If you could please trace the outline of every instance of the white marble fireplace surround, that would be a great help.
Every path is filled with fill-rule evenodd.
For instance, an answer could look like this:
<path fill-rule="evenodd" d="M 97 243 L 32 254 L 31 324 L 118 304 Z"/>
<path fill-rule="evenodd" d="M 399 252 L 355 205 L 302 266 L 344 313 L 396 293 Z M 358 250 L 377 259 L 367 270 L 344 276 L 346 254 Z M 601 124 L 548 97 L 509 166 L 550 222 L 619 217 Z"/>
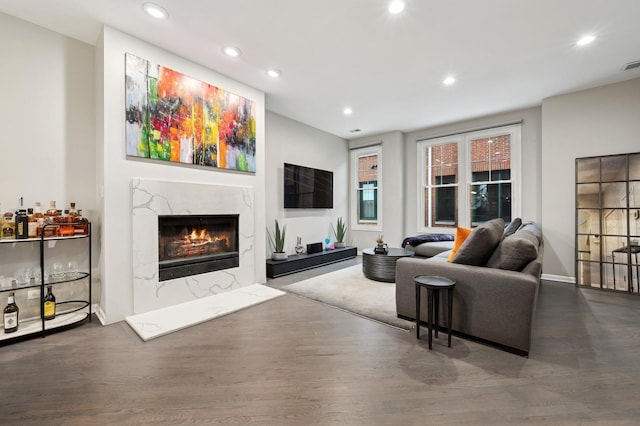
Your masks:
<path fill-rule="evenodd" d="M 208 297 L 255 284 L 254 258 L 254 196 L 252 187 L 245 187 L 143 179 L 135 177 L 132 181 L 132 221 L 133 291 L 134 313 L 140 314 Z M 239 267 L 233 268 L 165 281 L 158 281 L 158 215 L 180 215 L 182 214 L 239 214 Z"/>

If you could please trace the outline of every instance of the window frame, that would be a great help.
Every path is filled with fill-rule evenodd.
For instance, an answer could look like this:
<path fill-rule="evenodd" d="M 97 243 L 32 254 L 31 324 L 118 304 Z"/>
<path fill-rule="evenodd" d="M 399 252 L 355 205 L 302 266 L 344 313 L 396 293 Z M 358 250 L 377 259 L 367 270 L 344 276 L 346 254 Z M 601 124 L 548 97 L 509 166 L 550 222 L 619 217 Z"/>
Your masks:
<path fill-rule="evenodd" d="M 472 180 L 471 146 L 471 140 L 495 137 L 506 134 L 510 134 L 511 150 L 510 164 L 511 178 L 511 218 L 520 217 L 522 208 L 521 163 L 521 124 L 512 124 L 475 131 L 466 132 L 440 137 L 421 139 L 417 139 L 417 170 L 418 174 L 417 203 L 417 229 L 418 233 L 441 232 L 455 232 L 456 226 L 471 228 L 471 203 L 469 194 L 473 185 L 478 184 Z M 458 190 L 457 199 L 457 225 L 449 227 L 437 226 L 429 226 L 424 213 L 431 217 L 432 206 L 426 206 L 427 199 L 425 195 L 428 187 L 427 164 L 428 147 L 447 143 L 458 143 L 458 171 L 459 175 L 457 186 Z"/>
<path fill-rule="evenodd" d="M 382 144 L 377 145 L 351 149 L 350 153 L 351 159 L 350 209 L 351 225 L 351 230 L 381 232 L 383 227 L 382 223 L 383 189 L 382 191 L 383 173 Z M 377 167 L 376 172 L 377 176 L 376 193 L 376 206 L 377 220 L 373 221 L 360 221 L 359 214 L 360 191 L 361 191 L 358 173 L 358 164 L 359 158 L 374 155 L 377 157 Z"/>

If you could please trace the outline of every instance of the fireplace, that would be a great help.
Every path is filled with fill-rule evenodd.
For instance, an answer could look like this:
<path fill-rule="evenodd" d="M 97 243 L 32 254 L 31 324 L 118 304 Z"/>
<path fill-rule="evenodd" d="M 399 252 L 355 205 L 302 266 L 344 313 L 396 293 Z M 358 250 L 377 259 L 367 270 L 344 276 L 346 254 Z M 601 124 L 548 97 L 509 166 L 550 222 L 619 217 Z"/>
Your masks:
<path fill-rule="evenodd" d="M 231 268 L 239 266 L 239 231 L 238 227 L 239 215 L 172 215 L 166 216 L 158 215 L 158 239 L 159 281 L 164 281 L 214 271 Z"/>

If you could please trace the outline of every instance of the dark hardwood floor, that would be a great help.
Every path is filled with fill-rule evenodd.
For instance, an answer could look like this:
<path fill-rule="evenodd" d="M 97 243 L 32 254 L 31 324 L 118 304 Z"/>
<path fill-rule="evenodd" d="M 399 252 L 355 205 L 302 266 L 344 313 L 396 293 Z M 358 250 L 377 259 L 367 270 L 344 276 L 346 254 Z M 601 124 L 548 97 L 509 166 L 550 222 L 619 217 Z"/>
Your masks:
<path fill-rule="evenodd" d="M 104 327 L 98 321 L 69 331 L 0 348 L 0 424 L 78 425 L 101 424 L 341 425 L 506 424 L 638 424 L 640 412 L 640 297 L 578 289 L 571 285 L 545 282 L 540 289 L 532 351 L 527 359 L 454 336 L 452 348 L 446 347 L 446 338 L 435 339 L 433 351 L 428 351 L 426 339 L 417 341 L 414 335 L 290 294 L 239 312 L 144 343 L 124 322 Z M 275 287 L 359 261 L 355 260 L 269 281 Z"/>

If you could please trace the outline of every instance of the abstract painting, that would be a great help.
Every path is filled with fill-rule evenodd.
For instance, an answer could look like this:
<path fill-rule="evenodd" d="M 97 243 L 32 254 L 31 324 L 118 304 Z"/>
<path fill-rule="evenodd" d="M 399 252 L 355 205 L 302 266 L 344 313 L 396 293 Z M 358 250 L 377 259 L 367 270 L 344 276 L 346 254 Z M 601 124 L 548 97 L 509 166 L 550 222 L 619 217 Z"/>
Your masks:
<path fill-rule="evenodd" d="M 255 115 L 255 102 L 251 100 L 131 54 L 125 53 L 126 155 L 164 161 L 235 170 L 255 173 L 256 128 Z"/>

